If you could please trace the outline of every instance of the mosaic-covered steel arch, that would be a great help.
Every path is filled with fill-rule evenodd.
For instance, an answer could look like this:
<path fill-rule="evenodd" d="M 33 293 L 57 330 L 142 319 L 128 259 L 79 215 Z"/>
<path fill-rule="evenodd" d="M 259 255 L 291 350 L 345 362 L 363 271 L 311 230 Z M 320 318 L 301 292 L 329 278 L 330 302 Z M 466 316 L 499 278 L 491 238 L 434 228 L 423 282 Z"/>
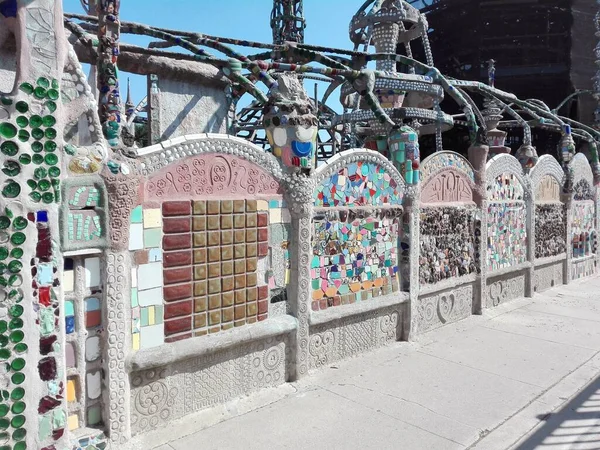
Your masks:
<path fill-rule="evenodd" d="M 488 272 L 492 272 L 516 266 L 527 261 L 527 209 L 526 200 L 531 198 L 530 185 L 517 159 L 510 155 L 504 154 L 493 157 L 487 164 L 486 169 L 487 213 L 487 244 L 486 264 Z"/>

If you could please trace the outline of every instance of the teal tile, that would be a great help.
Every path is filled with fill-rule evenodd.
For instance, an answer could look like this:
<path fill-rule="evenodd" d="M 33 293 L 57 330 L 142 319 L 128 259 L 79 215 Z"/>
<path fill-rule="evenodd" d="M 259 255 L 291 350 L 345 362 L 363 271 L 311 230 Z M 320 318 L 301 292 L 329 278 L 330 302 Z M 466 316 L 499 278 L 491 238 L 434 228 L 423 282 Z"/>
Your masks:
<path fill-rule="evenodd" d="M 160 247 L 161 243 L 162 235 L 162 228 L 154 228 L 152 229 L 148 229 L 144 230 L 144 248 L 153 248 Z"/>
<path fill-rule="evenodd" d="M 155 306 L 155 324 L 162 324 L 163 322 L 163 306 Z"/>
<path fill-rule="evenodd" d="M 150 325 L 149 324 L 149 315 L 148 308 L 142 308 L 141 311 L 141 325 L 142 327 Z"/>
<path fill-rule="evenodd" d="M 138 206 L 132 210 L 130 218 L 132 224 L 133 223 L 142 223 L 143 217 L 143 213 L 142 206 Z"/>
<path fill-rule="evenodd" d="M 131 291 L 131 305 L 132 307 L 136 307 L 139 305 L 138 300 L 138 292 L 137 288 L 132 288 Z"/>

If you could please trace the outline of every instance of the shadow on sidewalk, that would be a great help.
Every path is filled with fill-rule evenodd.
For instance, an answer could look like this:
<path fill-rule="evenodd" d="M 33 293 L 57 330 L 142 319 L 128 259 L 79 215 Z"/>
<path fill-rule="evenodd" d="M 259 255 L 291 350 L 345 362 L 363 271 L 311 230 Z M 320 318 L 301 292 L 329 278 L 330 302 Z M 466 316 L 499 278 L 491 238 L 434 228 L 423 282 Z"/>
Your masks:
<path fill-rule="evenodd" d="M 546 450 L 573 449 L 584 450 L 582 449 L 600 450 L 600 376 L 591 382 L 575 397 L 571 400 L 560 410 L 539 418 L 547 422 L 517 447 L 516 450 L 527 450 L 542 449 Z"/>

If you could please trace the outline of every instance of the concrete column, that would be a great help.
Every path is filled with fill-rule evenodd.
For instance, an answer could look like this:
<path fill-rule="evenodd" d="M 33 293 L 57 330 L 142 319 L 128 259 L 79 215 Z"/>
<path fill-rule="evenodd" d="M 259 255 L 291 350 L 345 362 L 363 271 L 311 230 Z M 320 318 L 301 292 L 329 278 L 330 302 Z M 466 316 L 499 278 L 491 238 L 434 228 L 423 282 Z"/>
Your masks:
<path fill-rule="evenodd" d="M 314 182 L 311 178 L 300 175 L 293 175 L 290 180 L 287 192 L 291 198 L 288 202 L 292 219 L 290 258 L 291 269 L 288 291 L 289 312 L 298 320 L 298 326 L 293 340 L 290 344 L 291 350 L 291 360 L 288 366 L 288 373 L 289 381 L 294 381 L 308 374 L 309 313 L 310 314 L 309 306 L 311 299 L 311 283 L 310 270 L 312 255 L 312 226 Z"/>
<path fill-rule="evenodd" d="M 409 233 L 408 239 L 402 239 L 402 242 L 409 245 L 409 255 L 407 260 L 401 260 L 402 267 L 401 268 L 401 285 L 405 287 L 408 280 L 408 288 L 410 304 L 406 311 L 401 339 L 404 340 L 409 340 L 419 332 L 416 319 L 418 317 L 417 310 L 418 307 L 420 286 L 419 279 L 420 234 L 420 206 L 418 197 L 408 200 L 403 217 L 403 231 Z M 402 258 L 402 247 L 399 252 Z"/>
<path fill-rule="evenodd" d="M 531 266 L 527 271 L 525 283 L 525 297 L 533 297 L 535 280 L 535 266 L 534 268 L 535 260 L 535 205 L 534 196 L 531 186 L 528 190 L 525 186 L 526 223 L 527 239 L 527 261 L 531 262 Z"/>

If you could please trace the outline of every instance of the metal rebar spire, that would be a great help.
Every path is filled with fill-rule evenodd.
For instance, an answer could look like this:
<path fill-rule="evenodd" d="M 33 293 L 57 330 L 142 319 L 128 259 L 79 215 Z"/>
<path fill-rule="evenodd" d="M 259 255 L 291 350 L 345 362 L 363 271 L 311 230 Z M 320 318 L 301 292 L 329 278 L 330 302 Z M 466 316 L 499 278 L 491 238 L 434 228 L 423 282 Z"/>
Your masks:
<path fill-rule="evenodd" d="M 271 16 L 271 26 L 273 33 L 273 44 L 282 44 L 287 41 L 291 42 L 304 43 L 304 30 L 306 25 L 303 13 L 303 0 L 274 0 L 273 4 L 273 8 Z"/>

